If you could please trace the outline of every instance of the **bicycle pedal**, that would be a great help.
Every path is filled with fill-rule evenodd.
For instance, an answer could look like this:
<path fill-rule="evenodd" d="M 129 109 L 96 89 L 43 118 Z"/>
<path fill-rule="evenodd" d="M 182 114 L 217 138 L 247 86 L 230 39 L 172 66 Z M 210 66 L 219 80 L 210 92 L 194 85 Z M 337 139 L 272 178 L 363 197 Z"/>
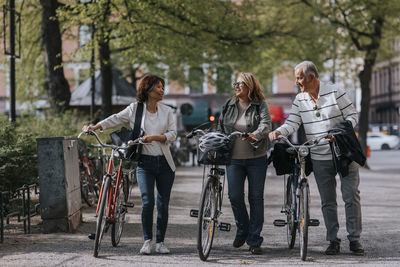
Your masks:
<path fill-rule="evenodd" d="M 129 208 L 133 208 L 134 207 L 134 203 L 132 202 L 125 202 L 123 205 L 124 207 Z"/>
<path fill-rule="evenodd" d="M 285 220 L 281 220 L 277 219 L 279 220 L 274 220 L 273 225 L 279 227 L 283 227 L 287 224 Z"/>
<path fill-rule="evenodd" d="M 95 233 L 90 233 L 88 236 L 89 239 L 94 240 L 95 238 Z"/>
<path fill-rule="evenodd" d="M 231 229 L 231 225 L 230 223 L 226 223 L 223 222 L 219 223 L 219 230 L 229 232 Z"/>
<path fill-rule="evenodd" d="M 310 219 L 309 222 L 309 226 L 319 226 L 320 223 L 318 219 Z"/>
<path fill-rule="evenodd" d="M 190 212 L 190 217 L 196 217 L 197 219 L 199 211 L 197 210 L 191 209 Z"/>

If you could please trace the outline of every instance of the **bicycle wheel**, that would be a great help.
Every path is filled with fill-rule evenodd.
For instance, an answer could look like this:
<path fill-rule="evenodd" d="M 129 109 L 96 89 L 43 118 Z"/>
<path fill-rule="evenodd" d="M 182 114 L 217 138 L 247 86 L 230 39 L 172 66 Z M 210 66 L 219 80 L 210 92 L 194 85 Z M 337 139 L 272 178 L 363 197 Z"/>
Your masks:
<path fill-rule="evenodd" d="M 215 220 L 217 200 L 217 195 L 215 191 L 215 182 L 213 178 L 208 178 L 207 182 L 202 193 L 201 201 L 198 218 L 198 235 L 197 244 L 200 260 L 206 261 L 208 257 L 211 250 L 215 229 Z"/>
<path fill-rule="evenodd" d="M 80 173 L 81 178 L 80 176 L 81 196 L 82 198 L 89 207 L 93 206 L 92 205 L 91 201 L 89 199 L 89 188 L 86 174 L 84 171 Z"/>
<path fill-rule="evenodd" d="M 119 244 L 121 236 L 123 231 L 123 227 L 125 222 L 125 218 L 127 210 L 125 205 L 124 204 L 126 199 L 124 189 L 127 183 L 126 175 L 122 175 L 122 176 L 118 190 L 117 195 L 115 206 L 114 218 L 114 222 L 112 225 L 111 237 L 112 245 L 115 247 Z"/>
<path fill-rule="evenodd" d="M 97 203 L 97 200 L 99 196 L 99 187 L 101 183 L 101 180 L 98 178 L 101 177 L 98 172 L 93 163 L 94 162 L 90 162 L 88 166 L 90 171 L 91 176 L 88 176 L 88 187 L 89 191 L 92 195 L 93 198 L 92 203 Z"/>
<path fill-rule="evenodd" d="M 307 256 L 308 236 L 309 212 L 309 188 L 308 184 L 304 183 L 301 186 L 300 190 L 299 201 L 299 232 L 300 254 L 301 258 L 304 262 Z"/>
<path fill-rule="evenodd" d="M 95 237 L 94 248 L 94 257 L 97 257 L 104 231 L 105 231 L 106 227 L 106 219 L 108 208 L 108 201 L 110 186 L 111 181 L 111 177 L 110 176 L 106 176 L 104 183 L 103 191 L 102 194 L 99 205 L 100 205 L 99 208 L 97 216 L 97 220 Z"/>
<path fill-rule="evenodd" d="M 287 222 L 286 226 L 287 230 L 287 240 L 289 248 L 293 250 L 294 246 L 296 238 L 296 209 L 295 202 L 293 198 L 295 191 L 294 193 L 293 183 L 292 185 L 293 180 L 293 176 L 291 174 L 288 178 L 286 188 L 286 205 L 285 209 L 287 217 Z"/>

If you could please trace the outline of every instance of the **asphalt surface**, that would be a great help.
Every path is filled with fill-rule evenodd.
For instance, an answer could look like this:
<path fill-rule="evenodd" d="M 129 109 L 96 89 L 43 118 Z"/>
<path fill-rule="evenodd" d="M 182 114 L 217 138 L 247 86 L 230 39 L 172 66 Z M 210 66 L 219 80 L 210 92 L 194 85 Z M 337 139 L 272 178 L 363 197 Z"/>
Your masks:
<path fill-rule="evenodd" d="M 262 233 L 264 238 L 262 255 L 250 255 L 247 245 L 237 249 L 231 247 L 236 228 L 233 224 L 231 232 L 216 232 L 212 251 L 206 264 L 198 258 L 196 246 L 197 220 L 188 216 L 190 210 L 198 207 L 202 183 L 202 168 L 182 167 L 177 169 L 170 205 L 170 219 L 165 242 L 172 252 L 168 255 L 153 254 L 149 256 L 143 256 L 138 254 L 142 244 L 142 235 L 140 213 L 141 203 L 138 188 L 133 188 L 133 202 L 137 205 L 130 209 L 120 245 L 116 248 L 112 247 L 109 234 L 104 238 L 98 259 L 93 257 L 93 241 L 87 238 L 87 234 L 95 231 L 94 208 L 84 207 L 83 223 L 74 234 L 65 233 L 41 234 L 40 217 L 34 217 L 31 234 L 24 235 L 21 231 L 22 224 L 14 224 L 6 229 L 4 244 L 0 244 L 0 266 L 151 266 L 236 266 L 243 265 L 276 266 L 301 265 L 314 266 L 400 266 L 400 231 L 399 227 L 400 213 L 400 151 L 373 151 L 369 163 L 371 170 L 361 169 L 361 181 L 360 185 L 363 222 L 362 242 L 366 251 L 365 256 L 353 256 L 349 250 L 345 227 L 344 205 L 340 193 L 340 182 L 338 182 L 338 198 L 340 227 L 339 236 L 342 240 L 340 256 L 327 256 L 323 253 L 329 242 L 325 241 L 325 229 L 320 208 L 320 200 L 314 180 L 310 175 L 311 187 L 311 217 L 321 220 L 321 226 L 310 228 L 308 258 L 304 263 L 300 260 L 298 244 L 290 251 L 287 246 L 285 228 L 274 227 L 272 223 L 274 219 L 285 219 L 280 212 L 283 201 L 283 178 L 275 175 L 273 168 L 269 168 L 265 191 L 265 221 Z M 225 189 L 222 221 L 234 224 L 234 220 Z"/>

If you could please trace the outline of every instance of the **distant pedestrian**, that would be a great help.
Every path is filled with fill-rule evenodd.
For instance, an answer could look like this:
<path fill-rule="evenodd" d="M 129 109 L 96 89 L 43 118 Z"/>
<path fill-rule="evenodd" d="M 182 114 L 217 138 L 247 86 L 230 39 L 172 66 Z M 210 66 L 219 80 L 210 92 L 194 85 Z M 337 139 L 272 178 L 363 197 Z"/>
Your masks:
<path fill-rule="evenodd" d="M 296 83 L 301 89 L 301 93 L 297 94 L 292 106 L 290 115 L 283 125 L 269 134 L 270 140 L 275 140 L 280 135 L 288 136 L 297 131 L 300 125 L 304 125 L 305 133 L 308 140 L 325 134 L 336 125 L 341 122 L 347 121 L 351 122 L 352 126 L 356 126 L 358 119 L 358 114 L 348 97 L 345 90 L 337 85 L 329 84 L 325 84 L 319 81 L 317 68 L 311 61 L 303 61 L 295 67 Z M 321 199 L 322 211 L 327 232 L 326 239 L 331 242 L 325 252 L 328 255 L 335 255 L 340 253 L 340 240 L 337 236 L 339 228 L 336 197 L 336 169 L 334 164 L 330 147 L 328 141 L 324 141 L 319 145 L 311 149 L 311 156 L 314 173 Z M 361 217 L 360 192 L 358 188 L 359 184 L 359 166 L 356 162 L 352 162 L 348 167 L 349 172 L 347 176 L 341 178 L 341 186 L 342 196 L 345 203 L 346 226 L 350 243 L 350 250 L 357 255 L 364 255 L 364 250 L 360 242 L 360 236 L 362 228 Z"/>
<path fill-rule="evenodd" d="M 252 254 L 262 254 L 261 245 L 264 238 L 260 235 L 264 221 L 264 186 L 266 177 L 267 161 L 268 134 L 271 129 L 271 119 L 268 108 L 261 86 L 257 78 L 252 73 L 240 73 L 234 85 L 235 95 L 227 101 L 223 107 L 218 126 L 219 131 L 228 134 L 237 131 L 248 133 L 249 137 L 241 139 L 236 139 L 233 147 L 231 164 L 227 166 L 228 193 L 236 223 L 237 230 L 233 246 L 237 248 L 241 247 L 246 241 L 249 246 Z M 244 187 L 246 176 L 248 181 L 248 199 L 250 207 L 250 215 L 249 217 L 244 198 Z"/>
<path fill-rule="evenodd" d="M 152 144 L 143 145 L 137 168 L 137 178 L 142 200 L 142 226 L 144 238 L 144 243 L 140 251 L 141 254 L 151 254 L 152 250 L 151 242 L 153 238 L 153 213 L 155 201 L 154 192 L 155 185 L 157 189 L 157 199 L 156 203 L 157 209 L 156 244 L 155 252 L 165 254 L 171 251 L 163 244 L 168 222 L 168 215 L 170 195 L 175 176 L 175 165 L 169 147 L 169 143 L 175 141 L 176 137 L 176 123 L 174 119 L 173 112 L 170 107 L 158 102 L 163 99 L 165 83 L 163 79 L 154 75 L 149 75 L 142 78 L 139 84 L 137 92 L 137 102 L 131 104 L 122 111 L 105 119 L 94 126 L 84 126 L 83 131 L 112 128 L 128 122 L 133 130 L 135 122 L 135 115 L 139 103 L 144 103 L 144 107 L 142 123 L 142 128 L 144 131 L 143 142 Z"/>

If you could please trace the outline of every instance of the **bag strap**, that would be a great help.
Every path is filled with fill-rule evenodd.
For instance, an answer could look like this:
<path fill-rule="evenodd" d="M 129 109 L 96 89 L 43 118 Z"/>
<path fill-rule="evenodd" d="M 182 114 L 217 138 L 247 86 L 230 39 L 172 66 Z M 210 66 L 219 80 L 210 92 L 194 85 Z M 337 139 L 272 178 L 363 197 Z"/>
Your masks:
<path fill-rule="evenodd" d="M 141 102 L 138 102 L 137 108 L 136 110 L 134 126 L 133 130 L 132 139 L 135 139 L 139 137 L 140 133 L 142 119 L 143 115 L 142 117 L 144 106 L 145 105 Z"/>

